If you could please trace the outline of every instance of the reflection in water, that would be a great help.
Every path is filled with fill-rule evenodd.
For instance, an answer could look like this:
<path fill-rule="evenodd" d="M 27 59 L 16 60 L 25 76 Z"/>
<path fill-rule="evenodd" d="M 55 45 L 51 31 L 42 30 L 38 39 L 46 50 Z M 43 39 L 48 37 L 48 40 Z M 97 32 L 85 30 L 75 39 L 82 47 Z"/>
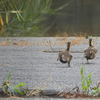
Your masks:
<path fill-rule="evenodd" d="M 73 0 L 73 2 L 72 2 L 66 6 L 66 7 L 59 11 L 62 14 L 50 16 L 49 20 L 50 22 L 55 21 L 55 22 L 48 32 L 46 33 L 52 33 L 48 35 L 54 35 L 54 32 L 56 35 L 57 31 L 63 32 L 61 33 L 66 32 L 70 37 L 70 35 L 75 36 L 74 33 L 78 34 L 78 33 L 82 32 L 83 33 L 81 34 L 86 33 L 89 35 L 96 36 L 100 36 L 100 8 L 100 0 Z M 53 8 L 59 7 L 57 6 L 70 2 L 70 0 L 63 0 L 61 4 L 61 1 L 59 0 L 53 0 L 53 5 L 54 3 Z"/>

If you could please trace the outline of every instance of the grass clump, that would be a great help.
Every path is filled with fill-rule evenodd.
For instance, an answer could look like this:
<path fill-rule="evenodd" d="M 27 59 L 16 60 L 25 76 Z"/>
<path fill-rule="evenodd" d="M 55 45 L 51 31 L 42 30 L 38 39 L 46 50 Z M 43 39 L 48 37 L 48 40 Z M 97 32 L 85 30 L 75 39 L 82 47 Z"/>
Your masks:
<path fill-rule="evenodd" d="M 63 97 L 68 99 L 73 98 L 99 98 L 100 96 L 100 87 L 99 89 L 100 81 L 97 86 L 93 87 L 90 87 L 90 86 L 92 83 L 92 73 L 90 73 L 87 75 L 84 73 L 85 69 L 84 65 L 83 67 L 82 65 L 80 72 L 82 83 L 82 93 L 80 90 L 78 86 L 77 86 L 70 91 L 68 89 L 68 92 L 65 91 L 67 90 L 60 92 L 61 91 L 57 92 L 57 91 L 53 93 L 49 92 L 45 90 L 45 87 L 47 87 L 47 83 L 49 80 L 52 81 L 52 79 L 48 79 L 41 87 L 34 88 L 31 90 L 22 89 L 26 84 L 27 86 L 27 84 L 23 82 L 19 82 L 18 85 L 17 85 L 13 87 L 12 88 L 12 83 L 10 83 L 11 71 L 9 73 L 7 80 L 3 83 L 1 87 L 2 91 L 2 94 L 5 95 L 12 97 L 16 97 L 15 96 L 19 97 L 19 95 L 22 96 L 27 97 L 40 96 L 45 97 L 43 96 L 58 97 L 56 98 L 61 97 Z M 57 87 L 60 89 L 60 87 L 56 82 Z M 16 94 L 17 91 L 17 96 Z"/>
<path fill-rule="evenodd" d="M 9 96 L 15 96 L 15 92 L 13 91 L 15 91 L 20 94 L 22 95 L 26 94 L 27 91 L 23 90 L 25 91 L 22 91 L 22 87 L 28 84 L 21 82 L 17 83 L 19 84 L 13 87 L 10 86 L 14 84 L 10 83 L 10 80 L 9 82 L 11 75 L 11 71 L 10 71 L 7 79 L 3 84 L 1 87 L 2 91 L 2 94 L 7 94 Z"/>
<path fill-rule="evenodd" d="M 81 68 L 81 73 L 82 85 L 82 92 L 85 93 L 87 92 L 88 95 L 90 85 L 92 82 L 92 73 L 91 73 L 86 76 L 85 76 L 84 72 L 85 68 L 83 65 Z"/>

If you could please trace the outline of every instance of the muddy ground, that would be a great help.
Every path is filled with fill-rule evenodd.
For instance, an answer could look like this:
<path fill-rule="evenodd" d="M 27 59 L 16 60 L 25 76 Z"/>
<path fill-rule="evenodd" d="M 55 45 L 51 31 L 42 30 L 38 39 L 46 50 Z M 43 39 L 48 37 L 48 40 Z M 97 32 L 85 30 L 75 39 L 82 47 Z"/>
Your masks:
<path fill-rule="evenodd" d="M 79 86 L 81 90 L 81 86 L 82 84 L 81 81 L 81 76 L 80 74 L 81 66 L 85 66 L 85 74 L 88 75 L 89 73 L 93 73 L 92 77 L 93 81 L 92 85 L 90 86 L 96 86 L 97 83 L 100 82 L 100 51 L 99 53 L 100 47 L 100 38 L 98 37 L 99 38 L 92 37 L 94 41 L 94 45 L 97 47 L 98 51 L 98 53 L 95 59 L 91 60 L 90 63 L 90 64 L 85 63 L 87 62 L 85 58 L 83 58 L 84 54 L 83 53 L 84 49 L 88 47 L 88 39 L 82 38 L 82 40 L 80 39 L 76 39 L 76 37 L 62 38 L 58 37 L 58 38 L 47 37 L 37 38 L 11 38 L 5 37 L 7 38 L 0 38 L 0 83 L 2 83 L 7 79 L 9 72 L 10 71 L 11 71 L 11 75 L 10 82 L 13 83 L 14 86 L 18 84 L 18 82 L 23 82 L 28 83 L 28 88 L 30 89 L 34 89 L 32 88 L 36 87 L 39 89 L 54 90 L 58 91 L 69 90 L 77 86 Z M 70 66 L 69 68 L 67 64 L 63 64 L 58 61 L 57 60 L 58 56 L 58 52 L 66 48 L 66 41 L 71 41 L 74 39 L 75 41 L 75 38 L 78 42 L 71 47 L 71 51 L 73 56 L 73 58 L 71 62 L 71 68 Z M 29 42 L 26 44 L 18 45 L 18 43 L 27 43 L 25 42 Z"/>

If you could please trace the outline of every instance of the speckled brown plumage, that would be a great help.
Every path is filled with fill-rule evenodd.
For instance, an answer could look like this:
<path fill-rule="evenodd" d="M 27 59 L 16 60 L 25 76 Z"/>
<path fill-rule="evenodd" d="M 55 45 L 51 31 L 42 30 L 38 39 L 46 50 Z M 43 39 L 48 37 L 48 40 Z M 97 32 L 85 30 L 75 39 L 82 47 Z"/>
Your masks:
<path fill-rule="evenodd" d="M 94 58 L 95 58 L 96 55 L 98 51 L 97 50 L 95 46 L 93 46 L 93 40 L 91 39 L 89 39 L 89 47 L 88 48 L 84 50 L 85 58 L 87 59 L 87 63 L 89 59 L 90 60 Z"/>
<path fill-rule="evenodd" d="M 71 42 L 68 42 L 67 45 L 67 49 L 65 49 L 65 50 L 60 52 L 59 55 L 58 59 L 56 60 L 60 60 L 61 63 L 68 63 L 68 66 L 70 66 L 70 62 L 72 58 L 72 56 L 70 52 L 70 48 Z"/>

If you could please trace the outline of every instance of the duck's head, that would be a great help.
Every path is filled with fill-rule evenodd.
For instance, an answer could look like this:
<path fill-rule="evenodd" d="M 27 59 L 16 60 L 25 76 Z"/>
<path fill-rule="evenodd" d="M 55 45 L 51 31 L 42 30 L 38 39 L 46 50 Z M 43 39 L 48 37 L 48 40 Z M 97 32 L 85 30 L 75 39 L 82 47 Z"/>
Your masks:
<path fill-rule="evenodd" d="M 93 46 L 94 42 L 93 44 L 93 39 L 89 39 L 89 46 Z"/>

